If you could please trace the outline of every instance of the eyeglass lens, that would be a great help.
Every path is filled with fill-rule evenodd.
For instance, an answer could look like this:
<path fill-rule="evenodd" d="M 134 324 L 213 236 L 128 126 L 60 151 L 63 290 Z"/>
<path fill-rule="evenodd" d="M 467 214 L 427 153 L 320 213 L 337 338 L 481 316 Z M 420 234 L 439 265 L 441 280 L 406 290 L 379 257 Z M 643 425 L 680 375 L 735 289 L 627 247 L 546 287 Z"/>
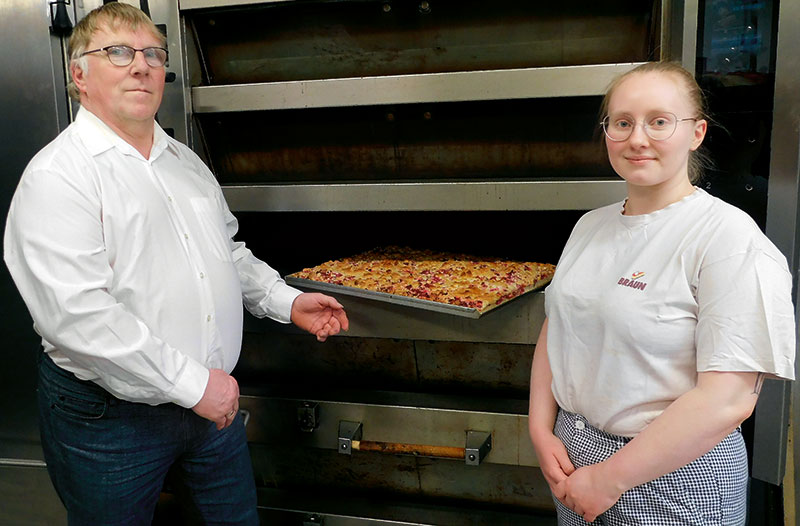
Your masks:
<path fill-rule="evenodd" d="M 133 61 L 136 51 L 141 51 L 148 65 L 152 67 L 161 67 L 166 63 L 167 57 L 167 53 L 164 49 L 153 47 L 145 48 L 141 50 L 136 50 L 128 46 L 120 45 L 115 46 L 109 46 L 106 50 L 107 55 L 112 64 L 119 66 L 127 66 Z"/>
<path fill-rule="evenodd" d="M 649 118 L 643 122 L 641 124 L 647 136 L 654 140 L 665 140 L 671 137 L 674 133 L 676 129 L 678 120 L 674 114 L 668 113 L 664 113 Z M 602 123 L 604 131 L 609 138 L 614 141 L 623 141 L 630 137 L 636 125 L 635 121 L 627 117 L 606 116 Z"/>

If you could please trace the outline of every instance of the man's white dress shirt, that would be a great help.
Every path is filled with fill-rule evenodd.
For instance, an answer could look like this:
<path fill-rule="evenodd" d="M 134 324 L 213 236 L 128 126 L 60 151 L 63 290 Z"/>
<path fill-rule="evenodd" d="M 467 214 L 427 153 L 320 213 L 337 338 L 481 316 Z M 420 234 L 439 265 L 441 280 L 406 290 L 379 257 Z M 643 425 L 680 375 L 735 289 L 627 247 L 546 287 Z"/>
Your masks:
<path fill-rule="evenodd" d="M 94 115 L 82 107 L 73 123 L 33 158 L 25 170 L 11 204 L 4 236 L 4 259 L 42 337 L 44 349 L 58 365 L 85 380 L 92 380 L 123 400 L 153 404 L 169 402 L 192 408 L 204 394 L 210 367 L 231 372 L 239 357 L 243 319 L 242 303 L 254 315 L 289 323 L 292 303 L 300 292 L 284 283 L 276 271 L 252 255 L 243 243 L 232 240 L 238 226 L 212 173 L 189 148 L 171 138 L 154 122 L 154 143 L 148 160 Z"/>

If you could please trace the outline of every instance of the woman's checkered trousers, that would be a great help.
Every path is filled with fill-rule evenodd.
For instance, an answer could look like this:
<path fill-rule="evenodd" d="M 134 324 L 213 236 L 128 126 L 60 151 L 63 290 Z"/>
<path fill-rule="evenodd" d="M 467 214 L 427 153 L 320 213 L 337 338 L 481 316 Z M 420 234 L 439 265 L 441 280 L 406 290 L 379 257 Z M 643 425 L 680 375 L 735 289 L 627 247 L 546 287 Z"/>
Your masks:
<path fill-rule="evenodd" d="M 675 471 L 625 492 L 616 504 L 590 524 L 556 500 L 559 525 L 572 526 L 598 525 L 621 526 L 667 526 L 676 525 L 729 526 L 745 524 L 748 471 L 746 451 L 741 432 L 738 428 L 704 456 Z M 556 422 L 554 432 L 565 445 L 571 460 L 576 468 L 604 461 L 632 439 L 606 433 L 589 425 L 585 418 L 579 415 L 560 410 Z"/>

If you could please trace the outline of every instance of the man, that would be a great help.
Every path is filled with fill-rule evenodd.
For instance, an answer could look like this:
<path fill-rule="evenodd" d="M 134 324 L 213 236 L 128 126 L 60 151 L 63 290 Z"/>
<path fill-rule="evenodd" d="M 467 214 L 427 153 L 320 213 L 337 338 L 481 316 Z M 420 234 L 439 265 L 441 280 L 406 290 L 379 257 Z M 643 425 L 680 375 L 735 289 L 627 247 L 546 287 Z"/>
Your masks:
<path fill-rule="evenodd" d="M 40 428 L 49 474 L 68 512 L 70 524 L 149 524 L 168 470 L 178 477 L 175 488 L 194 523 L 257 524 L 255 489 L 242 419 L 238 413 L 238 385 L 230 373 L 237 361 L 241 344 L 242 303 L 256 316 L 294 323 L 322 340 L 349 327 L 342 305 L 326 295 L 301 293 L 285 284 L 274 270 L 254 257 L 242 243 L 231 240 L 238 227 L 212 174 L 191 150 L 167 136 L 154 120 L 164 89 L 166 50 L 165 38 L 142 11 L 122 3 L 109 3 L 91 12 L 76 27 L 70 40 L 71 93 L 82 104 L 74 123 L 34 157 L 23 174 L 9 211 L 4 240 L 4 259 L 30 311 L 44 347 L 39 369 Z"/>

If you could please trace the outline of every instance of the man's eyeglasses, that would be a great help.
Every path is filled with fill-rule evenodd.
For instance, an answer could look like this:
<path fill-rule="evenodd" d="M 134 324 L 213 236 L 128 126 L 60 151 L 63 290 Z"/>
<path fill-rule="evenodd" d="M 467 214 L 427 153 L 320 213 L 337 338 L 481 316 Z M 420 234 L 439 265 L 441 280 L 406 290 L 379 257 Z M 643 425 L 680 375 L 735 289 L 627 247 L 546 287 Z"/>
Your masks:
<path fill-rule="evenodd" d="M 663 112 L 641 123 L 644 131 L 651 140 L 662 141 L 669 139 L 675 133 L 678 123 L 686 121 L 697 121 L 697 118 L 690 118 L 678 119 L 676 115 L 668 112 Z M 605 134 L 611 141 L 620 142 L 627 140 L 631 135 L 637 123 L 633 120 L 627 117 L 618 117 L 606 116 L 601 123 Z"/>
<path fill-rule="evenodd" d="M 80 55 L 82 57 L 88 54 L 100 52 L 105 52 L 108 59 L 111 63 L 117 66 L 127 66 L 133 62 L 136 51 L 142 52 L 146 62 L 151 67 L 161 67 L 165 65 L 168 57 L 168 51 L 160 47 L 149 47 L 141 49 L 137 49 L 124 45 L 113 45 L 85 52 Z"/>

